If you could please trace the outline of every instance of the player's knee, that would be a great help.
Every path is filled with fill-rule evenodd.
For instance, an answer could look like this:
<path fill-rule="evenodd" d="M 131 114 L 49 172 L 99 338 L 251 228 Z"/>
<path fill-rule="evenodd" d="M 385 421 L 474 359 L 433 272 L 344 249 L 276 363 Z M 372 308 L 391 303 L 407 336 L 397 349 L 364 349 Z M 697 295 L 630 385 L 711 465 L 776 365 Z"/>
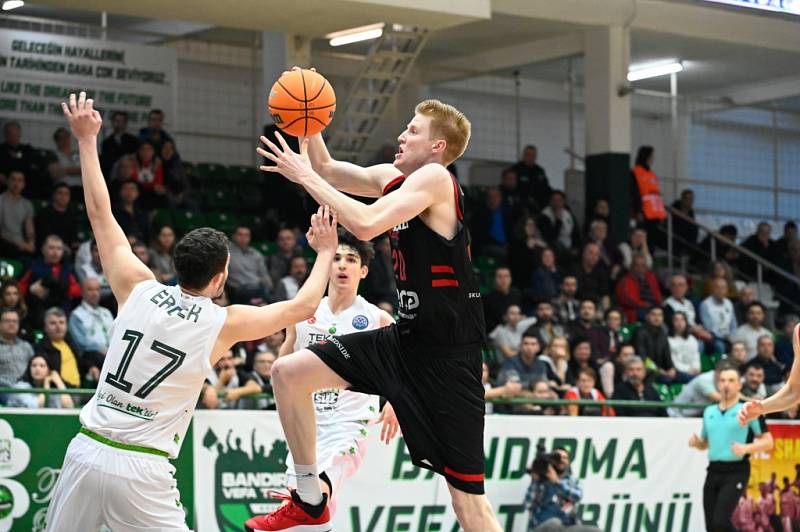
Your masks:
<path fill-rule="evenodd" d="M 272 367 L 271 374 L 272 384 L 275 389 L 288 390 L 292 389 L 293 380 L 294 382 L 297 377 L 297 371 L 295 371 L 294 366 L 288 358 L 284 358 L 282 357 L 275 361 Z"/>

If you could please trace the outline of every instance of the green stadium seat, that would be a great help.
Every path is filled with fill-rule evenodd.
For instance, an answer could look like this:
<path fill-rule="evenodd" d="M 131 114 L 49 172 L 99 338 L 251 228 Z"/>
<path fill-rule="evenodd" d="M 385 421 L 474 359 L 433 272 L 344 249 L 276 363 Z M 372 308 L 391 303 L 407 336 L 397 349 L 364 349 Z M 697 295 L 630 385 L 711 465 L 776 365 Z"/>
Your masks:
<path fill-rule="evenodd" d="M 228 169 L 223 165 L 212 163 L 197 163 L 196 168 L 198 177 L 204 181 L 223 181 L 228 179 Z"/>
<path fill-rule="evenodd" d="M 306 261 L 310 264 L 308 265 L 313 264 L 314 260 L 316 259 L 317 253 L 310 246 L 308 247 L 303 248 L 303 256 L 308 260 Z"/>
<path fill-rule="evenodd" d="M 209 210 L 233 210 L 239 207 L 237 198 L 234 192 L 230 188 L 226 189 L 218 188 L 207 189 L 203 194 L 204 202 L 205 207 Z"/>
<path fill-rule="evenodd" d="M 721 353 L 702 353 L 701 356 L 701 371 L 704 372 L 708 371 L 713 370 L 716 365 L 718 361 L 722 359 L 724 355 Z"/>
<path fill-rule="evenodd" d="M 250 211 L 262 211 L 264 208 L 264 203 L 260 186 L 249 183 L 243 183 L 238 188 L 238 192 L 239 202 L 242 209 Z"/>
<path fill-rule="evenodd" d="M 210 226 L 230 236 L 239 222 L 239 218 L 237 214 L 229 212 L 211 212 L 206 215 L 206 223 Z"/>
<path fill-rule="evenodd" d="M 32 202 L 34 209 L 35 214 L 37 214 L 42 210 L 47 207 L 50 203 L 50 201 L 45 199 L 39 199 L 37 200 L 33 200 Z"/>
<path fill-rule="evenodd" d="M 673 398 L 670 386 L 671 385 L 658 383 L 654 383 L 653 385 L 660 397 L 662 401 L 671 401 Z"/>
<path fill-rule="evenodd" d="M 273 254 L 277 251 L 277 245 L 273 242 L 263 241 L 259 241 L 253 240 L 250 245 L 259 252 L 266 257 Z"/>
<path fill-rule="evenodd" d="M 259 184 L 264 182 L 260 172 L 255 168 L 250 166 L 236 165 L 229 166 L 229 175 L 231 179 L 237 182 Z"/>
<path fill-rule="evenodd" d="M 0 278 L 17 278 L 22 275 L 23 271 L 23 266 L 22 262 L 17 260 L 3 258 L 5 259 L 0 259 Z"/>
<path fill-rule="evenodd" d="M 173 218 L 173 212 L 169 209 L 155 209 L 152 220 L 152 225 L 156 228 L 160 227 L 164 225 L 175 225 L 175 222 Z"/>
<path fill-rule="evenodd" d="M 265 224 L 266 222 L 263 216 L 259 214 L 249 213 L 243 213 L 239 215 L 239 222 L 246 225 L 251 229 L 251 237 L 256 240 L 260 239 L 263 235 Z"/>
<path fill-rule="evenodd" d="M 92 234 L 90 223 L 86 220 L 78 220 L 77 232 L 77 236 L 80 241 L 85 241 L 93 238 L 93 232 Z"/>
<path fill-rule="evenodd" d="M 681 392 L 683 388 L 684 385 L 679 383 L 674 383 L 669 385 L 670 393 L 673 399 L 678 396 Z"/>
<path fill-rule="evenodd" d="M 621 329 L 622 337 L 625 342 L 630 341 L 634 334 L 637 329 L 639 328 L 640 324 L 639 322 L 635 322 L 628 324 L 624 325 Z"/>
<path fill-rule="evenodd" d="M 46 166 L 48 163 L 58 161 L 58 156 L 54 151 L 44 148 L 35 149 L 39 157 Z"/>
<path fill-rule="evenodd" d="M 206 226 L 207 224 L 205 217 L 202 213 L 186 210 L 177 210 L 173 212 L 174 223 L 176 230 L 180 233 L 184 234 L 196 228 Z"/>

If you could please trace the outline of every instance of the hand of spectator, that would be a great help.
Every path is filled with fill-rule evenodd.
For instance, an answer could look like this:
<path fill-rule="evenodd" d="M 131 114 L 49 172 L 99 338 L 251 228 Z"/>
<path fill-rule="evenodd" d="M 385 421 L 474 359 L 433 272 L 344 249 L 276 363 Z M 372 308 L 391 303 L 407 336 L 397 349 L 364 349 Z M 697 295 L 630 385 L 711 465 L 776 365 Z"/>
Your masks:
<path fill-rule="evenodd" d="M 222 370 L 219 374 L 219 382 L 224 385 L 228 383 L 234 377 L 236 373 L 234 368 L 228 368 Z"/>
<path fill-rule="evenodd" d="M 46 299 L 49 294 L 49 289 L 43 286 L 43 281 L 40 279 L 30 285 L 29 291 L 35 296 L 40 299 Z"/>
<path fill-rule="evenodd" d="M 93 141 L 97 136 L 99 131 L 102 126 L 102 119 L 99 113 L 93 109 L 93 99 L 86 99 L 86 92 L 81 92 L 77 98 L 74 93 L 70 95 L 68 104 L 62 102 L 62 110 L 69 123 L 73 134 L 80 141 Z"/>
<path fill-rule="evenodd" d="M 240 394 L 238 390 L 236 389 L 228 389 L 230 390 L 225 390 L 224 394 L 224 398 L 229 401 L 235 401 L 239 399 L 240 398 Z"/>
<path fill-rule="evenodd" d="M 390 403 L 387 402 L 377 422 L 382 423 L 381 435 L 380 439 L 388 445 L 395 437 L 400 430 L 400 426 L 393 408 Z"/>
<path fill-rule="evenodd" d="M 737 414 L 737 419 L 740 425 L 744 426 L 751 421 L 765 414 L 761 400 L 756 400 L 745 403 Z"/>
<path fill-rule="evenodd" d="M 522 387 L 521 383 L 517 381 L 509 381 L 503 386 L 505 391 L 504 392 L 504 397 L 509 398 L 515 397 L 521 393 Z"/>
<path fill-rule="evenodd" d="M 52 385 L 59 389 L 65 389 L 66 387 L 58 372 L 53 369 L 50 374 L 46 377 Z"/>
<path fill-rule="evenodd" d="M 90 379 L 95 381 L 99 380 L 100 371 L 98 367 L 92 366 L 94 367 L 89 368 L 88 375 Z"/>
<path fill-rule="evenodd" d="M 547 476 L 547 480 L 552 483 L 559 483 L 562 481 L 561 480 L 555 468 L 551 465 L 548 466 Z"/>
<path fill-rule="evenodd" d="M 672 368 L 668 370 L 661 369 L 659 370 L 661 374 L 672 379 L 674 379 L 677 373 L 675 368 Z"/>
<path fill-rule="evenodd" d="M 732 452 L 737 456 L 741 457 L 748 453 L 747 449 L 745 444 L 737 443 L 732 443 L 731 448 Z"/>
<path fill-rule="evenodd" d="M 310 246 L 318 253 L 325 251 L 335 252 L 338 245 L 337 224 L 337 217 L 335 213 L 331 215 L 329 206 L 320 206 L 317 212 L 311 218 L 311 226 L 306 234 L 306 238 Z"/>

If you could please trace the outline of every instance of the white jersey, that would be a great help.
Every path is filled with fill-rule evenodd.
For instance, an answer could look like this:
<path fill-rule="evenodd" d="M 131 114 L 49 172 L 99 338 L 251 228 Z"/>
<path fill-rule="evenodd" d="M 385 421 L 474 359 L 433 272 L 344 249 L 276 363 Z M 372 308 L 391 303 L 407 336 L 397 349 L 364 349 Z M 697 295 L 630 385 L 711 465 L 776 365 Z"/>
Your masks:
<path fill-rule="evenodd" d="M 177 456 L 197 402 L 204 380 L 211 371 L 210 355 L 227 315 L 227 310 L 215 304 L 208 298 L 187 295 L 177 286 L 164 286 L 153 279 L 137 284 L 119 313 L 112 327 L 110 345 L 99 379 L 96 394 L 82 410 L 80 416 L 81 424 L 89 430 L 118 442 L 147 447 L 166 452 L 172 459 Z"/>
<path fill-rule="evenodd" d="M 338 315 L 334 315 L 329 306 L 329 297 L 324 297 L 313 317 L 306 321 L 296 324 L 296 340 L 294 346 L 295 351 L 323 341 L 335 336 L 379 328 L 382 312 L 378 307 L 369 303 L 358 295 L 353 304 Z M 329 425 L 349 421 L 371 421 L 377 417 L 379 410 L 379 397 L 338 389 L 320 390 L 313 395 L 318 425 Z"/>

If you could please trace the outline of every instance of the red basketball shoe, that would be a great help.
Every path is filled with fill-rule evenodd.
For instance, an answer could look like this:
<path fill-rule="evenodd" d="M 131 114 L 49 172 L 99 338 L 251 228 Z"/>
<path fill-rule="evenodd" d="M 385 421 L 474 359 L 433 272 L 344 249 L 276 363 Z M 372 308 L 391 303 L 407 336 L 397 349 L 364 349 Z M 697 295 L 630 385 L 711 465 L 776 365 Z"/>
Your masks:
<path fill-rule="evenodd" d="M 295 490 L 290 489 L 290 494 L 272 493 L 273 497 L 287 501 L 271 514 L 250 518 L 244 525 L 246 532 L 273 532 L 277 531 L 294 532 L 328 532 L 332 530 L 329 511 L 327 503 L 328 495 L 323 492 L 323 500 L 319 505 L 313 506 L 302 501 Z"/>

